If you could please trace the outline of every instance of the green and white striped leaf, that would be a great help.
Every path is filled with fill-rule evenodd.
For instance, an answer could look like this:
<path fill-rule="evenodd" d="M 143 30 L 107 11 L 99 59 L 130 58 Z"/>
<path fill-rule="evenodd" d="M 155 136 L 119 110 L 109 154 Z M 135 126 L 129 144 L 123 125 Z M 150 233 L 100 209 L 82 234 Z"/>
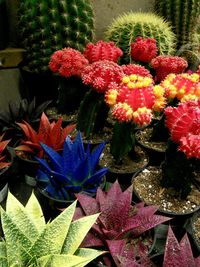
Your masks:
<path fill-rule="evenodd" d="M 43 213 L 43 212 L 39 203 L 37 199 L 34 194 L 33 192 L 31 195 L 31 196 L 28 201 L 25 207 L 26 212 L 28 213 L 29 217 L 32 221 L 32 222 L 35 226 L 37 229 L 40 234 L 44 228 L 46 223 L 45 224 L 45 219 Z"/>
<path fill-rule="evenodd" d="M 13 264 L 18 263 L 18 265 L 26 266 L 27 257 L 26 252 L 28 249 L 32 244 L 30 240 L 23 232 L 18 226 L 2 208 L 1 211 L 1 218 L 2 226 L 6 242 L 7 254 L 8 266 L 10 266 Z"/>
<path fill-rule="evenodd" d="M 0 242 L 0 267 L 8 267 L 7 256 L 6 247 L 6 243 L 4 242 Z"/>
<path fill-rule="evenodd" d="M 71 223 L 67 236 L 62 249 L 62 254 L 74 254 L 90 229 L 96 221 L 97 217 L 98 219 L 99 214 L 95 214 L 90 216 L 84 217 Z"/>
<path fill-rule="evenodd" d="M 38 261 L 38 266 L 41 267 L 67 267 L 76 267 L 80 265 L 81 266 L 85 266 L 88 262 L 86 258 L 78 257 L 80 256 L 70 255 L 46 255 L 48 256 L 41 257 Z"/>
<path fill-rule="evenodd" d="M 6 206 L 6 213 L 24 234 L 26 236 L 33 242 L 36 240 L 39 234 L 39 233 L 30 215 L 29 216 L 29 212 L 26 212 L 25 208 L 9 191 Z"/>
<path fill-rule="evenodd" d="M 77 201 L 75 201 L 58 216 L 51 222 L 47 224 L 43 231 L 30 249 L 29 252 L 30 255 L 34 255 L 38 258 L 48 255 L 53 254 L 61 254 L 61 251 L 66 237 L 68 232 L 69 227 L 71 223 L 75 210 Z"/>

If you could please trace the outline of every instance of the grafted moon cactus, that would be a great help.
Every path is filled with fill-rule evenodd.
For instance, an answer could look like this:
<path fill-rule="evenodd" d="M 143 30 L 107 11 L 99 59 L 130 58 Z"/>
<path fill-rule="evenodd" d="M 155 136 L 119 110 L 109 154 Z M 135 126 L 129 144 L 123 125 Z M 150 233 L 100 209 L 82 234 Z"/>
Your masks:
<path fill-rule="evenodd" d="M 127 76 L 128 76 L 132 74 L 135 74 L 146 77 L 146 76 L 152 78 L 152 76 L 149 70 L 145 68 L 145 67 L 138 64 L 130 64 L 126 65 L 121 65 L 123 71 L 126 77 Z"/>
<path fill-rule="evenodd" d="M 184 74 L 170 74 L 161 82 L 160 86 L 162 86 L 165 90 L 165 95 L 169 100 L 173 100 L 175 98 L 182 102 L 189 100 L 198 100 L 200 97 L 200 78 L 199 74 L 195 73 L 191 74 L 187 73 L 182 73 Z"/>
<path fill-rule="evenodd" d="M 122 50 L 119 48 L 115 46 L 114 42 L 105 42 L 101 40 L 96 43 L 97 44 L 92 43 L 88 43 L 83 53 L 86 58 L 88 59 L 89 63 L 92 63 L 101 60 L 109 60 L 115 62 L 117 62 L 119 57 L 121 57 L 123 54 Z"/>
<path fill-rule="evenodd" d="M 142 126 L 150 123 L 154 111 L 161 111 L 165 105 L 164 90 L 161 88 L 154 87 L 154 81 L 149 77 L 143 77 L 135 74 L 131 74 L 133 75 L 123 77 L 122 82 L 118 87 L 110 90 L 106 92 L 105 99 L 106 103 L 112 108 L 111 112 L 115 119 L 116 119 L 120 122 L 131 122 L 131 121 L 140 126 Z"/>

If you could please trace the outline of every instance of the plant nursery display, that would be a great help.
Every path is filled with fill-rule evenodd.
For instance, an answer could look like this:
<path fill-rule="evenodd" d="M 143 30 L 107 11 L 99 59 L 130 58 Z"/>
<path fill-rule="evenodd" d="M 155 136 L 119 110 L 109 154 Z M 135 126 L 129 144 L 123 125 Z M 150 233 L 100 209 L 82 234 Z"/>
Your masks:
<path fill-rule="evenodd" d="M 200 267 L 200 69 L 200 58 L 199 41 L 196 37 L 199 24 L 200 0 L 155 0 L 155 11 L 137 12 L 129 10 L 122 14 L 117 14 L 107 27 L 103 27 L 104 35 L 99 39 L 94 26 L 99 26 L 96 20 L 99 10 L 95 9 L 95 0 L 23 0 L 19 2 L 17 30 L 26 52 L 19 67 L 24 90 L 19 101 L 10 101 L 6 110 L 0 109 L 0 267 L 186 267 Z M 110 5 L 105 1 L 105 8 L 112 10 Z M 105 18 L 101 15 L 101 21 Z"/>

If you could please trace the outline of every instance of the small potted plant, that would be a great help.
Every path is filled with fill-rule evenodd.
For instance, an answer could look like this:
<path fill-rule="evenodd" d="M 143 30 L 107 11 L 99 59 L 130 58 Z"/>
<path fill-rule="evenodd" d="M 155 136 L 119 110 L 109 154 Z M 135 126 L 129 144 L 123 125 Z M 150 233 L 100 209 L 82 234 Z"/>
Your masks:
<path fill-rule="evenodd" d="M 63 145 L 65 138 L 76 128 L 75 124 L 70 124 L 64 128 L 62 128 L 62 118 L 60 117 L 57 122 L 50 122 L 47 116 L 43 112 L 41 117 L 38 131 L 35 131 L 29 123 L 25 121 L 22 123 L 17 123 L 23 131 L 25 136 L 15 147 L 15 151 L 22 168 L 22 173 L 24 173 L 26 178 L 33 177 L 35 182 L 35 177 L 38 166 L 38 162 L 35 160 L 35 156 L 43 158 L 44 153 L 40 143 L 41 142 L 45 144 L 48 145 L 58 151 L 62 150 Z"/>
<path fill-rule="evenodd" d="M 150 167 L 142 172 L 136 177 L 133 180 L 134 188 L 137 194 L 141 198 L 148 204 L 156 204 L 160 205 L 160 210 L 167 213 L 171 213 L 179 215 L 185 215 L 193 213 L 195 210 L 199 209 L 200 203 L 200 193 L 198 183 L 199 175 L 200 143 L 199 128 L 200 130 L 200 101 L 190 101 L 184 102 L 175 107 L 168 107 L 165 109 L 166 125 L 170 133 L 170 137 L 164 160 L 160 168 Z M 142 188 L 141 184 L 145 185 L 143 189 Z"/>
<path fill-rule="evenodd" d="M 37 174 L 37 186 L 41 189 L 43 194 L 47 197 L 48 201 L 54 202 L 54 206 L 59 205 L 59 202 L 65 206 L 66 206 L 67 201 L 71 201 L 75 199 L 75 193 L 82 192 L 88 194 L 95 195 L 96 191 L 99 186 L 104 186 L 105 182 L 105 176 L 108 168 L 102 168 L 98 167 L 99 159 L 105 146 L 105 141 L 99 145 L 91 152 L 90 150 L 89 143 L 86 149 L 84 147 L 80 131 L 77 135 L 73 142 L 68 136 L 64 141 L 62 153 L 60 154 L 50 147 L 46 145 L 41 143 L 41 146 L 46 156 L 46 159 L 42 158 L 36 158 L 40 164 Z"/>
<path fill-rule="evenodd" d="M 81 206 L 76 208 L 75 219 L 94 214 L 97 212 L 100 213 L 99 217 L 84 240 L 81 246 L 86 247 L 100 247 L 109 252 L 109 254 L 102 258 L 106 266 L 132 266 L 127 264 L 132 262 L 133 266 L 151 266 L 148 256 L 148 252 L 152 242 L 152 233 L 148 234 L 155 226 L 167 221 L 171 219 L 170 218 L 156 214 L 157 208 L 156 206 L 144 206 L 144 203 L 132 204 L 132 186 L 131 186 L 123 192 L 117 180 L 106 193 L 99 188 L 98 187 L 96 199 L 81 193 L 75 194 Z M 141 265 L 145 263 L 147 265 Z"/>
<path fill-rule="evenodd" d="M 154 86 L 154 82 L 152 78 L 140 76 L 141 75 L 132 74 L 129 76 L 124 76 L 120 85 L 107 91 L 105 95 L 105 102 L 110 106 L 112 115 L 115 121 L 112 138 L 110 144 L 110 153 L 112 156 L 109 161 L 106 157 L 103 164 L 107 164 L 114 173 L 128 173 L 132 176 L 137 170 L 145 167 L 148 163 L 148 159 L 144 151 L 135 144 L 135 133 L 136 129 L 147 126 L 151 121 L 154 114 L 159 113 L 164 108 L 165 104 L 164 90 L 158 90 Z M 125 171 L 125 167 L 128 162 L 131 162 L 132 167 L 130 171 Z"/>

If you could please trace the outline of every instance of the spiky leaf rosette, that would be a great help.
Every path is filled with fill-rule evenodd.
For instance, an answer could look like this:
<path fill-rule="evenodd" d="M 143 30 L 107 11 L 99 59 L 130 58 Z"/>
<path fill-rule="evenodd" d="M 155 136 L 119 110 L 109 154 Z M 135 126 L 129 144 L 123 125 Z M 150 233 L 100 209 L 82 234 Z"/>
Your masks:
<path fill-rule="evenodd" d="M 179 243 L 172 230 L 170 226 L 169 227 L 168 232 L 167 239 L 164 256 L 163 267 L 177 267 L 179 266 L 184 267 L 188 267 L 193 266 L 191 267 L 196 267 L 200 266 L 200 257 L 196 258 L 197 259 L 194 258 L 190 242 L 188 237 L 186 233 Z"/>
<path fill-rule="evenodd" d="M 42 189 L 55 199 L 69 200 L 74 199 L 74 193 L 77 193 L 83 191 L 87 193 L 94 194 L 96 193 L 97 187 L 99 187 L 103 181 L 103 178 L 107 171 L 107 168 L 98 168 L 99 159 L 102 153 L 105 146 L 105 142 L 102 143 L 95 148 L 91 154 L 89 144 L 85 152 L 80 131 L 77 135 L 73 143 L 69 137 L 67 137 L 64 142 L 62 154 L 60 154 L 50 147 L 42 143 L 41 145 L 48 159 L 49 160 L 37 158 L 41 166 L 37 174 L 37 178 L 38 182 L 42 185 Z"/>
<path fill-rule="evenodd" d="M 4 235 L 4 239 L 0 243 L 0 257 L 2 266 L 6 267 L 15 266 L 33 266 L 37 267 L 41 266 L 62 267 L 66 266 L 66 261 L 68 267 L 77 266 L 83 267 L 95 258 L 101 255 L 102 251 L 90 249 L 79 248 L 81 242 L 91 227 L 95 222 L 98 216 L 98 214 L 80 219 L 73 222 L 72 221 L 76 205 L 76 201 L 71 205 L 52 221 L 46 224 L 44 218 L 40 205 L 33 193 L 32 195 L 31 195 L 25 207 L 9 192 L 6 205 L 6 212 L 1 207 L 1 221 Z"/>
<path fill-rule="evenodd" d="M 97 44 L 92 43 L 88 43 L 83 53 L 84 56 L 88 59 L 89 63 L 92 63 L 101 60 L 109 60 L 115 62 L 117 62 L 119 57 L 121 57 L 123 53 L 121 49 L 115 46 L 114 42 L 106 42 L 101 40 L 96 43 Z"/>
<path fill-rule="evenodd" d="M 59 74 L 60 76 L 68 78 L 68 77 L 75 76 L 80 76 L 83 69 L 88 65 L 88 61 L 78 50 L 68 47 L 61 50 L 59 50 L 53 53 L 50 59 L 49 66 L 52 72 L 55 73 Z"/>
<path fill-rule="evenodd" d="M 25 138 L 21 142 L 15 149 L 19 154 L 23 151 L 35 156 L 42 157 L 44 153 L 40 144 L 40 142 L 44 143 L 44 144 L 48 145 L 57 151 L 61 150 L 62 149 L 65 138 L 76 128 L 75 124 L 73 124 L 69 125 L 64 128 L 62 128 L 62 118 L 60 117 L 57 122 L 53 121 L 54 122 L 50 122 L 45 113 L 42 113 L 42 114 L 39 127 L 38 132 L 37 132 L 32 128 L 30 124 L 25 121 L 22 123 L 18 123 L 25 135 Z"/>
<path fill-rule="evenodd" d="M 174 50 L 175 37 L 169 24 L 160 17 L 152 13 L 130 12 L 117 17 L 111 24 L 105 32 L 106 40 L 114 42 L 116 46 L 120 48 L 123 52 L 123 57 L 120 59 L 121 63 L 127 64 L 131 62 L 131 49 L 130 44 L 134 42 L 138 36 L 146 38 L 154 38 L 156 41 L 158 49 L 158 54 L 161 55 L 167 54 L 168 55 L 173 54 Z"/>
<path fill-rule="evenodd" d="M 93 198 L 83 194 L 78 194 L 76 195 L 81 207 L 82 208 L 77 209 L 77 216 L 80 217 L 85 214 L 90 215 L 100 211 L 100 216 L 85 239 L 81 245 L 89 247 L 98 246 L 105 246 L 105 248 L 109 250 L 109 241 L 116 240 L 125 240 L 126 243 L 128 237 L 133 238 L 137 237 L 141 235 L 145 232 L 153 228 L 153 227 L 170 219 L 170 218 L 155 214 L 158 208 L 153 206 L 144 207 L 144 203 L 141 203 L 134 205 L 131 204 L 132 200 L 132 186 L 125 191 L 123 193 L 117 180 L 111 187 L 108 192 L 104 192 L 98 187 L 96 198 Z M 140 251 L 138 242 L 132 246 L 133 251 Z"/>
<path fill-rule="evenodd" d="M 200 85 L 199 74 L 195 73 L 190 74 L 188 73 L 184 73 L 182 74 L 169 74 L 160 84 L 165 90 L 165 95 L 171 102 L 173 99 L 177 99 L 182 102 L 189 100 L 198 100 L 200 97 Z"/>
<path fill-rule="evenodd" d="M 153 59 L 152 59 L 151 63 L 150 63 L 154 70 L 155 68 L 156 72 L 156 80 L 160 82 L 160 81 L 164 80 L 167 75 L 171 73 L 177 74 L 182 73 L 184 72 L 188 65 L 187 61 L 181 57 L 175 56 L 171 56 L 161 55 L 163 56 L 159 56 Z"/>
<path fill-rule="evenodd" d="M 137 37 L 135 41 L 136 42 L 131 43 L 131 58 L 135 61 L 143 62 L 146 63 L 150 63 L 151 60 L 157 56 L 158 50 L 157 46 L 156 45 L 156 40 L 153 38 L 147 38 Z"/>
<path fill-rule="evenodd" d="M 63 48 L 64 47 L 70 47 L 78 50 L 82 52 L 84 49 L 86 44 L 93 41 L 94 29 L 94 16 L 91 4 L 89 0 L 70 0 L 72 1 L 64 0 L 60 0 L 56 1 L 52 0 L 33 0 L 21 0 L 18 12 L 19 22 L 19 30 L 22 42 L 22 46 L 26 49 L 25 60 L 24 64 L 30 71 L 39 73 L 40 72 L 47 72 L 49 69 L 48 65 L 49 63 L 50 57 L 54 52 Z"/>

